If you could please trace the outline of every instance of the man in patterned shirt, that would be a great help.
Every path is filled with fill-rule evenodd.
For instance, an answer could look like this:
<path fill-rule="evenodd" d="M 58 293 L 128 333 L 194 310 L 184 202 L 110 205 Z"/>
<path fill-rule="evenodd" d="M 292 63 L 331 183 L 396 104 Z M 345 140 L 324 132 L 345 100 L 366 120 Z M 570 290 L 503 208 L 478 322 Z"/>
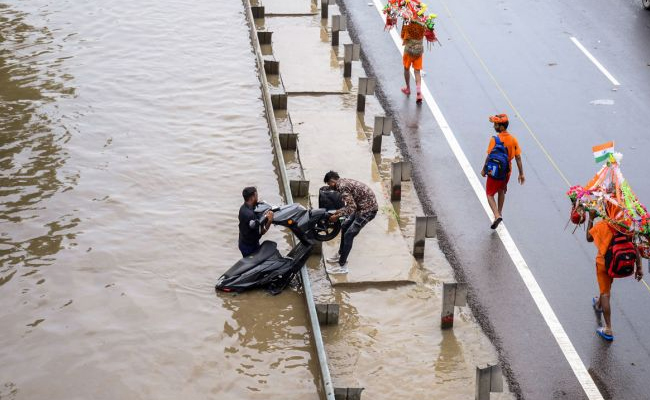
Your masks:
<path fill-rule="evenodd" d="M 347 217 L 342 225 L 342 234 L 340 246 L 338 254 L 331 258 L 327 259 L 327 263 L 338 264 L 336 268 L 327 268 L 327 272 L 331 274 L 345 274 L 348 272 L 347 263 L 347 259 L 352 248 L 354 239 L 366 224 L 376 217 L 378 206 L 375 195 L 371 189 L 366 185 L 360 182 L 350 179 L 340 178 L 337 172 L 329 171 L 324 178 L 324 182 L 332 189 L 341 193 L 345 206 L 332 215 L 331 220 L 335 221 L 342 216 Z"/>

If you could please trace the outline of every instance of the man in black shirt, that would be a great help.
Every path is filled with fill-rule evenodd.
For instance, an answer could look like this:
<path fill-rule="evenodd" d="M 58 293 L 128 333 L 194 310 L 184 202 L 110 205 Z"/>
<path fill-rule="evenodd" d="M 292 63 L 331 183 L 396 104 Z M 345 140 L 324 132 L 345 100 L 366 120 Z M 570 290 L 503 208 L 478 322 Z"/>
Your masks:
<path fill-rule="evenodd" d="M 239 248 L 243 257 L 247 257 L 255 253 L 260 247 L 260 238 L 268 231 L 273 219 L 273 212 L 269 211 L 265 214 L 267 218 L 266 224 L 260 226 L 256 217 L 254 211 L 258 202 L 258 194 L 255 187 L 245 187 L 242 193 L 244 202 L 239 211 Z"/>

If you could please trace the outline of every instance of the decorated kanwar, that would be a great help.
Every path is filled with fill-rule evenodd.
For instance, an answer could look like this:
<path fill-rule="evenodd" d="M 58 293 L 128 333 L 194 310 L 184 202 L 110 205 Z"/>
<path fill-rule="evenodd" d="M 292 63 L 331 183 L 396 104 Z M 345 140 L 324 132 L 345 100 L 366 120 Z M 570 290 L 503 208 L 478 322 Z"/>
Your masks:
<path fill-rule="evenodd" d="M 614 151 L 614 142 L 610 141 L 592 148 L 596 163 L 603 163 L 602 167 L 585 186 L 572 186 L 567 193 L 572 204 L 570 220 L 577 226 L 583 225 L 587 219 L 586 239 L 597 247 L 596 266 L 596 273 L 600 294 L 592 299 L 592 306 L 597 315 L 604 317 L 605 323 L 597 328 L 596 333 L 605 340 L 611 341 L 615 338 L 612 329 L 610 299 L 613 280 L 634 275 L 637 280 L 641 281 L 643 276 L 641 265 L 641 258 L 650 258 L 649 238 L 650 234 L 650 218 L 646 208 L 639 200 L 622 173 L 620 166 L 622 155 Z"/>
<path fill-rule="evenodd" d="M 401 90 L 406 96 L 410 96 L 411 92 L 410 83 L 410 68 L 413 67 L 416 85 L 416 102 L 420 105 L 422 101 L 421 84 L 421 72 L 422 68 L 424 47 L 423 42 L 425 37 L 429 46 L 438 41 L 434 30 L 436 14 L 426 14 L 428 6 L 418 0 L 389 0 L 383 11 L 386 16 L 385 30 L 390 30 L 397 24 L 400 17 L 403 22 L 401 32 L 401 36 L 404 48 L 403 60 L 405 85 Z"/>

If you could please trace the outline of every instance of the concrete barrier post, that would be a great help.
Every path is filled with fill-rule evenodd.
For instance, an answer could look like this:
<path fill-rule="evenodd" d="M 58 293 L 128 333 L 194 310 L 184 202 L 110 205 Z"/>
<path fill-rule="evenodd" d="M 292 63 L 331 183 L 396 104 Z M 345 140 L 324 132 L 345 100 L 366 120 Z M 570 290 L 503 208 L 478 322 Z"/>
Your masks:
<path fill-rule="evenodd" d="M 360 77 L 358 83 L 357 109 L 357 112 L 365 112 L 365 96 L 369 95 L 373 95 L 375 90 L 376 82 L 375 78 Z"/>
<path fill-rule="evenodd" d="M 293 197 L 304 197 L 308 196 L 309 190 L 309 181 L 305 180 L 290 180 L 290 187 L 291 193 Z"/>
<path fill-rule="evenodd" d="M 436 220 L 434 216 L 417 216 L 416 219 L 414 239 L 413 252 L 414 257 L 419 258 L 424 257 L 425 241 L 426 238 L 432 238 L 436 237 Z"/>
<path fill-rule="evenodd" d="M 352 61 L 358 61 L 360 57 L 360 44 L 344 44 L 344 69 L 343 76 L 347 78 L 351 78 L 352 68 Z"/>
<path fill-rule="evenodd" d="M 332 18 L 331 26 L 332 42 L 332 46 L 339 46 L 339 35 L 340 31 L 344 31 L 347 30 L 347 24 L 346 20 L 343 16 L 339 15 L 333 15 Z"/>
<path fill-rule="evenodd" d="M 488 365 L 484 368 L 478 367 L 476 369 L 476 387 L 475 400 L 490 400 L 490 393 L 495 392 L 503 392 L 503 386 L 502 371 L 499 365 Z"/>
<path fill-rule="evenodd" d="M 331 21 L 331 44 L 333 47 L 339 45 L 339 36 L 341 19 L 341 15 L 333 15 Z"/>
<path fill-rule="evenodd" d="M 335 388 L 334 391 L 335 400 L 361 400 L 361 393 L 365 388 Z"/>
<path fill-rule="evenodd" d="M 462 306 L 466 305 L 467 285 L 462 283 L 443 283 L 443 301 L 441 315 L 441 329 L 448 329 L 453 328 L 455 306 Z"/>
<path fill-rule="evenodd" d="M 323 19 L 327 19 L 328 17 L 328 9 L 330 2 L 329 0 L 321 0 L 321 18 Z"/>
<path fill-rule="evenodd" d="M 289 133 L 279 133 L 279 139 L 281 147 L 284 150 L 296 150 L 297 148 L 297 140 L 298 134 L 296 133 L 291 132 Z"/>
<path fill-rule="evenodd" d="M 331 303 L 316 303 L 316 309 L 319 322 L 322 325 L 334 325 L 338 324 L 340 311 L 339 304 Z"/>
<path fill-rule="evenodd" d="M 284 92 L 280 92 L 276 93 L 272 93 L 271 96 L 271 100 L 272 106 L 274 110 L 286 110 L 287 108 L 287 103 L 288 97 L 286 93 Z"/>
<path fill-rule="evenodd" d="M 265 18 L 265 9 L 263 5 L 258 5 L 254 6 L 251 6 L 251 11 L 254 19 L 260 19 Z"/>
<path fill-rule="evenodd" d="M 411 164 L 408 162 L 401 161 L 392 163 L 391 176 L 391 201 L 401 201 L 401 182 L 404 181 L 410 180 L 411 176 Z"/>
<path fill-rule="evenodd" d="M 265 59 L 264 62 L 264 69 L 266 74 L 271 75 L 279 75 L 279 61 L 272 59 Z"/>
<path fill-rule="evenodd" d="M 456 293 L 456 283 L 443 283 L 443 297 L 442 299 L 443 303 L 441 315 L 441 329 L 448 329 L 453 327 L 454 317 L 454 304 Z"/>
<path fill-rule="evenodd" d="M 372 149 L 373 153 L 381 153 L 382 136 L 388 136 L 392 130 L 392 118 L 385 116 L 375 116 L 374 126 L 373 130 L 373 134 Z"/>
<path fill-rule="evenodd" d="M 272 44 L 272 33 L 274 32 L 268 31 L 257 31 L 258 40 L 260 45 L 268 45 Z"/>
<path fill-rule="evenodd" d="M 401 182 L 402 166 L 401 162 L 396 162 L 391 164 L 391 201 L 401 201 Z"/>

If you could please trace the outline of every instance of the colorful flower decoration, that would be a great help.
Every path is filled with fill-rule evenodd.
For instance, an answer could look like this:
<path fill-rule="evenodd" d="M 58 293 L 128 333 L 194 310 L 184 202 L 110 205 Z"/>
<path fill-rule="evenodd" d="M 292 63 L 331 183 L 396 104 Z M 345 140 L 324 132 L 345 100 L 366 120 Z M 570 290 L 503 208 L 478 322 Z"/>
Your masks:
<path fill-rule="evenodd" d="M 620 166 L 621 154 L 609 158 L 601 168 L 585 187 L 577 185 L 571 187 L 566 193 L 572 203 L 572 217 L 575 210 L 595 211 L 597 215 L 607 222 L 614 229 L 624 234 L 633 236 L 634 241 L 643 257 L 650 258 L 650 215 L 645 207 L 640 201 L 621 172 Z"/>

